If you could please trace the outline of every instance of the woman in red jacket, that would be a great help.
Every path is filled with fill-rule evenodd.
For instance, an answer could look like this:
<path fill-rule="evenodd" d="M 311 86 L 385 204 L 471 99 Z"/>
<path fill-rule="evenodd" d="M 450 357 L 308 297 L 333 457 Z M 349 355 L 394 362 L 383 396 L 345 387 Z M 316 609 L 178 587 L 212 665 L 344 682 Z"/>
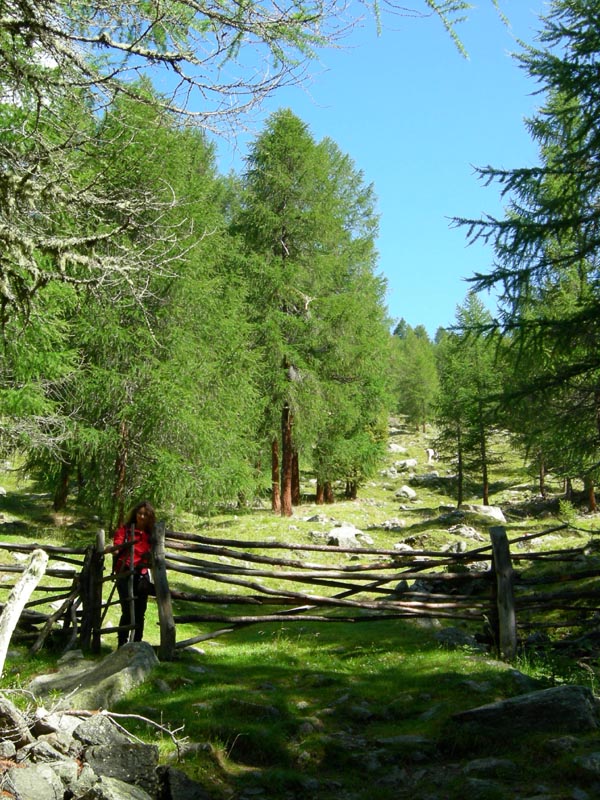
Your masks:
<path fill-rule="evenodd" d="M 134 624 L 133 641 L 141 641 L 143 637 L 144 624 L 148 595 L 153 593 L 153 587 L 150 580 L 151 552 L 151 538 L 155 523 L 155 512 L 150 502 L 144 501 L 133 508 L 123 526 L 119 527 L 115 533 L 113 541 L 115 546 L 121 548 L 113 555 L 113 572 L 116 576 L 116 584 L 122 611 L 119 626 L 128 626 Z M 129 640 L 129 630 L 118 630 L 118 646 L 120 647 Z M 130 563 L 133 552 L 133 565 Z"/>

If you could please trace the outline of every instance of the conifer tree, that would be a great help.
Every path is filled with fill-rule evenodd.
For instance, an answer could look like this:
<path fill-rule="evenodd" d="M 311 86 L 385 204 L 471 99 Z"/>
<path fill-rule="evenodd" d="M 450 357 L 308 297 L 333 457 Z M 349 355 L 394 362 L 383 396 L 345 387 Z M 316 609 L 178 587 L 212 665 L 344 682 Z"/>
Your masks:
<path fill-rule="evenodd" d="M 597 135 L 599 106 L 597 56 L 600 46 L 600 28 L 596 4 L 581 0 L 553 0 L 537 45 L 526 48 L 519 58 L 526 70 L 546 94 L 543 107 L 527 124 L 539 150 L 539 166 L 505 171 L 489 168 L 480 172 L 487 180 L 499 183 L 509 203 L 506 217 L 466 221 L 472 238 L 483 238 L 493 243 L 497 262 L 489 273 L 475 276 L 476 288 L 498 288 L 501 296 L 497 326 L 510 334 L 516 370 L 508 400 L 524 409 L 544 408 L 544 431 L 539 434 L 556 472 L 583 477 L 589 489 L 590 505 L 595 506 L 592 487 L 600 458 L 600 426 L 597 411 L 600 383 L 600 366 L 597 321 L 600 308 L 598 269 L 600 246 L 600 217 L 598 202 L 600 140 Z M 538 428 L 539 419 L 530 418 L 530 432 Z M 528 447 L 532 448 L 531 435 L 527 436 Z"/>
<path fill-rule="evenodd" d="M 502 383 L 502 375 L 497 362 L 495 345 L 493 341 L 477 335 L 477 331 L 491 323 L 491 316 L 475 293 L 470 293 L 463 305 L 458 308 L 456 317 L 457 329 L 449 332 L 439 343 L 437 352 L 440 381 L 440 389 L 437 422 L 440 431 L 438 447 L 457 460 L 457 505 L 465 500 L 466 478 L 476 476 L 484 505 L 489 505 L 489 470 L 495 459 L 491 446 L 491 439 L 497 419 L 498 397 Z"/>
<path fill-rule="evenodd" d="M 435 348 L 426 331 L 421 325 L 414 329 L 405 323 L 402 328 L 396 327 L 396 331 L 401 330 L 402 335 L 395 334 L 393 338 L 393 366 L 395 378 L 395 392 L 397 399 L 397 412 L 405 415 L 410 423 L 425 430 L 427 422 L 431 421 L 434 411 L 434 406 L 438 388 L 438 378 L 435 355 Z"/>
<path fill-rule="evenodd" d="M 309 454 L 314 445 L 319 456 L 318 480 L 323 480 L 324 452 L 331 453 L 331 418 L 337 426 L 337 435 L 345 441 L 345 478 L 358 486 L 361 458 L 351 459 L 351 441 L 359 432 L 358 418 L 365 405 L 360 398 L 370 395 L 372 413 L 379 414 L 382 382 L 376 375 L 386 355 L 388 337 L 384 322 L 382 281 L 373 275 L 375 219 L 372 192 L 348 158 L 329 139 L 317 144 L 304 124 L 287 109 L 273 114 L 251 150 L 245 180 L 247 193 L 238 225 L 248 247 L 252 269 L 250 302 L 264 359 L 262 391 L 266 401 L 264 430 L 270 442 L 273 461 L 281 455 L 281 513 L 291 514 L 292 497 L 291 482 L 294 453 Z M 368 413 L 360 436 L 372 423 Z M 278 470 L 273 468 L 272 482 L 275 488 Z M 273 506 L 276 511 L 277 492 L 273 491 Z"/>

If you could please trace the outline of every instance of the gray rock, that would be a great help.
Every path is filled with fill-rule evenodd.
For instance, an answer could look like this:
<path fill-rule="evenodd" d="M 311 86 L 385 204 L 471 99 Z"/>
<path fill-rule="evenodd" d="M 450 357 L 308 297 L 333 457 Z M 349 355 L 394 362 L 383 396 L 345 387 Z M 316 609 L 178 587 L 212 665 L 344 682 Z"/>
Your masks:
<path fill-rule="evenodd" d="M 56 751 L 63 755 L 67 755 L 71 753 L 75 744 L 71 735 L 65 731 L 58 731 L 48 734 L 43 734 L 38 737 L 38 742 L 45 742 Z"/>
<path fill-rule="evenodd" d="M 128 784 L 120 780 L 108 777 L 103 777 L 88 790 L 83 794 L 78 797 L 78 800 L 152 800 L 152 796 L 139 787 Z M 41 798 L 36 798 L 36 800 L 41 800 Z"/>
<path fill-rule="evenodd" d="M 395 494 L 396 497 L 402 498 L 406 498 L 414 501 L 417 497 L 417 493 L 409 486 L 403 485 Z"/>
<path fill-rule="evenodd" d="M 115 726 L 111 719 L 101 713 L 90 717 L 79 724 L 73 733 L 73 738 L 80 742 L 85 746 L 129 744 L 130 739 Z"/>
<path fill-rule="evenodd" d="M 393 518 L 385 521 L 378 526 L 385 530 L 390 531 L 396 531 L 401 529 L 406 526 L 406 521 L 400 518 Z"/>
<path fill-rule="evenodd" d="M 112 778 L 141 787 L 152 796 L 156 795 L 158 784 L 156 770 L 158 763 L 158 750 L 157 746 L 134 743 L 128 743 L 117 746 L 111 745 L 96 745 L 87 748 L 84 753 L 84 760 L 98 776 Z"/>
<path fill-rule="evenodd" d="M 419 475 L 415 475 L 411 476 L 410 480 L 412 484 L 419 486 L 433 486 L 438 484 L 440 480 L 440 475 L 438 471 L 431 471 L 433 472 L 426 473 Z"/>
<path fill-rule="evenodd" d="M 392 442 L 388 444 L 388 450 L 389 452 L 398 453 L 406 453 L 407 451 L 406 447 L 397 444 Z"/>
<path fill-rule="evenodd" d="M 159 767 L 158 772 L 160 787 L 160 800 L 211 800 L 211 795 L 198 783 L 191 779 L 181 771 L 170 766 L 165 767 Z"/>
<path fill-rule="evenodd" d="M 72 735 L 74 731 L 78 726 L 82 722 L 83 718 L 74 714 L 58 713 L 48 713 L 46 709 L 42 708 L 38 708 L 36 712 L 34 725 L 32 727 L 32 732 L 36 737 L 40 737 L 44 735 L 60 732 L 67 735 Z"/>
<path fill-rule="evenodd" d="M 470 526 L 462 524 L 452 525 L 448 530 L 448 533 L 464 538 L 471 539 L 478 541 L 486 541 L 486 538 L 474 528 Z"/>
<path fill-rule="evenodd" d="M 587 773 L 596 777 L 600 777 L 600 751 L 592 753 L 574 758 L 573 763 L 582 769 Z"/>
<path fill-rule="evenodd" d="M 16 753 L 16 748 L 14 742 L 7 739 L 0 741 L 0 758 L 8 760 L 13 759 Z"/>
<path fill-rule="evenodd" d="M 473 635 L 467 633 L 456 627 L 446 627 L 434 634 L 434 638 L 443 646 L 449 649 L 458 649 L 466 647 L 481 650 L 481 647 Z"/>
<path fill-rule="evenodd" d="M 38 740 L 23 747 L 18 750 L 15 759 L 17 763 L 26 762 L 38 763 L 43 762 L 53 762 L 61 759 L 63 755 L 60 751 L 54 748 L 51 744 L 44 740 L 38 738 Z"/>
<path fill-rule="evenodd" d="M 10 768 L 4 776 L 3 789 L 12 792 L 16 800 L 59 800 L 63 800 L 65 791 L 62 781 L 55 773 L 48 763 L 31 764 L 27 769 L 16 767 Z"/>
<path fill-rule="evenodd" d="M 363 532 L 351 525 L 343 525 L 333 528 L 328 535 L 327 545 L 345 548 L 357 548 L 363 546 L 360 540 L 367 536 Z M 373 543 L 372 538 L 370 543 Z"/>
<path fill-rule="evenodd" d="M 587 687 L 572 685 L 564 685 L 521 695 L 452 715 L 451 722 L 453 728 L 466 730 L 482 741 L 486 740 L 501 741 L 503 736 L 513 737 L 518 734 L 536 731 L 547 731 L 553 733 L 578 733 L 596 730 L 598 726 L 598 703 L 591 691 Z"/>
<path fill-rule="evenodd" d="M 78 798 L 93 787 L 100 780 L 88 764 L 81 764 L 73 759 L 60 762 L 51 765 L 54 772 L 61 780 L 69 795 Z"/>
<path fill-rule="evenodd" d="M 394 466 L 396 470 L 402 471 L 406 471 L 417 467 L 418 463 L 417 459 L 413 458 L 406 459 L 394 462 Z"/>
<path fill-rule="evenodd" d="M 56 692 L 65 696 L 58 704 L 58 708 L 63 709 L 75 707 L 87 709 L 109 708 L 122 699 L 137 686 L 144 682 L 159 662 L 154 650 L 147 642 L 127 643 L 100 662 L 87 662 L 75 670 L 69 670 L 53 675 L 39 676 L 28 686 L 35 696 L 43 697 Z"/>
<path fill-rule="evenodd" d="M 469 762 L 463 767 L 466 774 L 475 774 L 500 777 L 504 775 L 509 778 L 514 775 L 517 768 L 515 763 L 508 759 L 491 757 L 476 759 Z"/>
<path fill-rule="evenodd" d="M 471 504 L 464 504 L 459 507 L 461 512 L 466 515 L 473 515 L 491 520 L 502 523 L 506 523 L 505 517 L 501 509 L 496 506 L 490 506 Z"/>

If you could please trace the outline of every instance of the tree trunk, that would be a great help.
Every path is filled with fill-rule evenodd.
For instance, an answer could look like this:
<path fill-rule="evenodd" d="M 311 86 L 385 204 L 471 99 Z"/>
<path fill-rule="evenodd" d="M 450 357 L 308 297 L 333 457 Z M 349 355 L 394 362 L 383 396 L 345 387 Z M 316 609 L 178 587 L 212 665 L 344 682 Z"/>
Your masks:
<path fill-rule="evenodd" d="M 462 442 L 460 427 L 457 431 L 457 506 L 460 507 L 463 502 L 464 467 L 463 461 Z"/>
<path fill-rule="evenodd" d="M 324 484 L 318 480 L 316 486 L 316 491 L 315 502 L 319 505 L 324 503 Z"/>
<path fill-rule="evenodd" d="M 489 480 L 487 456 L 487 445 L 485 432 L 481 424 L 480 431 L 480 450 L 482 469 L 482 497 L 483 505 L 488 506 L 489 504 Z M 483 408 L 480 402 L 479 409 L 480 419 L 483 419 Z"/>
<path fill-rule="evenodd" d="M 324 492 L 325 502 L 330 504 L 334 503 L 334 494 L 332 486 L 330 482 L 326 481 L 324 485 Z"/>
<path fill-rule="evenodd" d="M 357 491 L 358 487 L 356 481 L 348 480 L 346 483 L 345 495 L 347 499 L 354 500 L 357 498 Z"/>
<path fill-rule="evenodd" d="M 544 458 L 541 452 L 538 457 L 539 471 L 539 489 L 541 498 L 546 498 L 547 494 L 546 490 L 545 479 L 546 471 Z"/>
<path fill-rule="evenodd" d="M 278 513 L 281 511 L 281 501 L 279 485 L 279 444 L 278 439 L 274 438 L 271 444 L 271 466 L 272 488 L 272 511 Z"/>
<path fill-rule="evenodd" d="M 565 498 L 570 501 L 573 496 L 573 492 L 572 481 L 570 477 L 565 477 L 565 484 L 564 488 Z"/>
<path fill-rule="evenodd" d="M 53 501 L 53 507 L 54 511 L 59 511 L 65 508 L 67 501 L 69 489 L 69 483 L 71 467 L 71 460 L 66 460 L 62 462 L 57 484 L 55 490 Z"/>
<path fill-rule="evenodd" d="M 594 483 L 593 479 L 589 476 L 585 476 L 584 480 L 584 484 L 585 490 L 587 496 L 589 512 L 595 512 L 597 507 L 594 488 Z"/>
<path fill-rule="evenodd" d="M 299 456 L 297 450 L 294 449 L 292 459 L 292 504 L 296 506 L 300 505 L 301 501 L 300 483 Z"/>
<path fill-rule="evenodd" d="M 282 443 L 281 466 L 281 516 L 291 516 L 293 512 L 292 505 L 292 469 L 293 457 L 292 434 L 292 415 L 289 406 L 285 404 L 282 411 Z"/>

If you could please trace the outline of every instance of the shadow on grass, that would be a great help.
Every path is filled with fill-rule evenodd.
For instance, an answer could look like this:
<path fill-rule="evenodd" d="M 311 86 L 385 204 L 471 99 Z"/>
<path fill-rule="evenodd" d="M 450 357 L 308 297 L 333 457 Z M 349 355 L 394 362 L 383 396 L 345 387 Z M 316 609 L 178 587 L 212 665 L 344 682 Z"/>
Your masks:
<path fill-rule="evenodd" d="M 161 665 L 161 677 L 172 690 L 159 696 L 151 685 L 140 688 L 135 698 L 136 708 L 158 715 L 164 724 L 185 724 L 185 735 L 192 741 L 207 745 L 185 762 L 186 772 L 214 770 L 217 752 L 220 774 L 232 790 L 243 791 L 254 785 L 269 789 L 271 797 L 285 796 L 285 792 L 313 787 L 310 797 L 337 797 L 336 791 L 351 791 L 355 797 L 398 797 L 379 784 L 380 770 L 375 774 L 364 766 L 376 757 L 382 763 L 415 769 L 413 736 L 424 737 L 421 749 L 434 748 L 444 725 L 454 712 L 488 702 L 499 694 L 516 693 L 509 674 L 461 651 L 458 655 L 442 649 L 433 638 L 431 629 L 400 621 L 360 625 L 263 625 L 237 632 L 206 649 L 203 657 L 184 652 L 178 662 Z"/>

